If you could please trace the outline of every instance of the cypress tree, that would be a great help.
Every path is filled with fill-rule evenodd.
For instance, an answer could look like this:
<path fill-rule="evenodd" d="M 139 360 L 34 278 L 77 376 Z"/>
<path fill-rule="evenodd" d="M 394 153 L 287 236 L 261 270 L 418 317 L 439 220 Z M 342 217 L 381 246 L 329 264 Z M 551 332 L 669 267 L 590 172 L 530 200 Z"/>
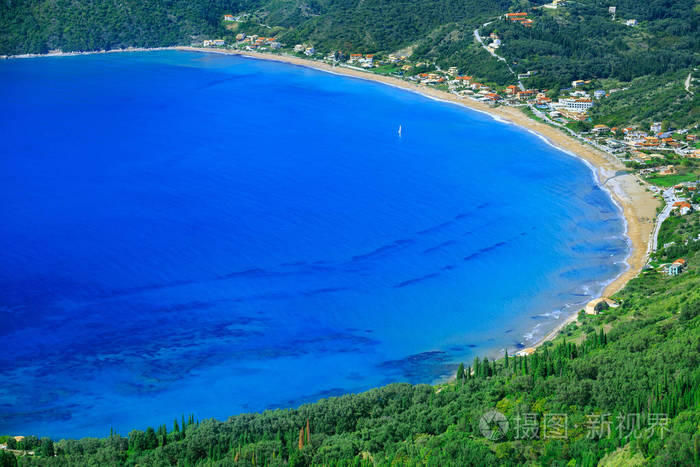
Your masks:
<path fill-rule="evenodd" d="M 509 367 L 509 358 L 507 348 L 505 350 L 504 363 L 505 361 L 505 368 L 508 369 Z"/>
<path fill-rule="evenodd" d="M 462 381 L 465 377 L 464 372 L 464 367 L 463 363 L 460 362 L 457 372 L 456 376 L 458 381 Z"/>

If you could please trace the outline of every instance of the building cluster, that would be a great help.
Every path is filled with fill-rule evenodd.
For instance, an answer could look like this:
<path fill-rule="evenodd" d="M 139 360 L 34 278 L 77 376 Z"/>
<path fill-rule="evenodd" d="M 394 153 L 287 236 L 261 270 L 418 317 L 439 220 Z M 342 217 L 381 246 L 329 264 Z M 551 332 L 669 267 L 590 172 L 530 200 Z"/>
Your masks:
<path fill-rule="evenodd" d="M 648 164 L 656 159 L 662 161 L 670 155 L 676 155 L 688 158 L 700 159 L 700 150 L 694 147 L 696 136 L 686 132 L 689 130 L 663 131 L 661 122 L 653 122 L 650 126 L 649 132 L 631 127 L 619 128 L 599 124 L 594 126 L 591 132 L 595 137 L 606 138 L 602 142 L 610 153 L 628 152 L 631 161 L 641 164 Z M 641 175 L 656 173 L 660 175 L 672 175 L 678 173 L 673 166 L 660 166 L 652 164 L 652 166 L 641 170 Z"/>
<path fill-rule="evenodd" d="M 516 12 L 514 13 L 506 13 L 505 18 L 512 22 L 518 22 L 525 27 L 531 27 L 534 21 L 526 16 L 529 15 L 525 12 Z"/>
<path fill-rule="evenodd" d="M 451 91 L 456 94 L 462 96 L 469 96 L 477 100 L 488 103 L 496 103 L 504 100 L 504 96 L 498 94 L 495 90 L 491 89 L 488 85 L 477 82 L 472 76 L 464 75 L 459 75 L 455 74 L 449 78 L 448 84 Z"/>
<path fill-rule="evenodd" d="M 375 66 L 375 54 L 355 54 L 350 54 L 348 62 L 350 64 L 355 64 L 364 68 L 371 68 Z"/>
<path fill-rule="evenodd" d="M 273 37 L 268 37 L 253 35 L 248 36 L 243 33 L 236 34 L 236 47 L 241 47 L 247 50 L 256 50 L 258 49 L 263 50 L 272 49 L 274 50 L 281 49 L 282 44 Z"/>
<path fill-rule="evenodd" d="M 677 200 L 672 206 L 672 210 L 677 212 L 681 215 L 686 215 L 694 211 L 700 211 L 700 206 L 691 204 L 691 201 L 697 193 L 698 187 L 698 182 L 682 182 L 673 187 L 675 196 Z"/>
<path fill-rule="evenodd" d="M 618 89 L 592 89 L 591 81 L 578 79 L 571 82 L 571 88 L 564 90 L 556 100 L 547 95 L 547 90 L 526 89 L 522 86 L 511 85 L 504 88 L 494 89 L 468 75 L 460 75 L 458 67 L 451 66 L 443 70 L 433 64 L 422 62 L 410 63 L 406 57 L 395 54 L 380 56 L 373 54 L 331 52 L 322 58 L 335 64 L 345 61 L 347 65 L 367 69 L 389 66 L 388 70 L 418 84 L 444 86 L 452 93 L 486 103 L 519 106 L 528 106 L 540 117 L 547 119 L 553 124 L 562 126 L 574 121 L 590 121 L 589 112 L 598 100 L 606 98 Z M 641 171 L 663 175 L 677 174 L 675 167 L 662 164 L 668 153 L 700 159 L 700 150 L 695 147 L 695 135 L 687 134 L 687 130 L 665 132 L 660 122 L 653 122 L 648 131 L 636 128 L 621 128 L 598 124 L 588 133 L 584 132 L 577 135 L 597 147 L 612 154 L 624 153 L 626 160 L 648 165 Z M 235 36 L 236 43 L 231 47 L 247 50 L 274 50 L 286 47 L 274 38 L 240 33 Z M 307 44 L 296 44 L 293 48 L 294 53 L 303 54 L 309 57 L 319 57 L 314 47 Z M 500 37 L 494 32 L 487 37 L 488 47 L 496 49 L 502 45 Z M 527 18 L 527 13 L 506 13 L 507 20 L 523 23 Z M 206 47 L 222 47 L 226 45 L 223 39 L 204 40 L 202 45 Z M 519 80 L 531 77 L 536 71 L 518 74 Z M 238 21 L 240 17 L 225 14 L 224 21 Z M 564 2 L 553 2 L 560 6 Z"/>
<path fill-rule="evenodd" d="M 252 51 L 258 49 L 262 50 L 273 49 L 281 49 L 282 44 L 272 37 L 266 37 L 255 35 L 251 35 L 249 36 L 243 33 L 240 33 L 235 36 L 236 42 L 233 46 L 237 48 L 242 48 Z M 224 39 L 214 39 L 212 40 L 205 40 L 201 43 L 203 47 L 224 47 L 226 44 Z"/>
<path fill-rule="evenodd" d="M 305 55 L 310 57 L 314 55 L 316 52 L 314 47 L 306 44 L 296 44 L 292 50 L 296 53 L 302 53 Z"/>
<path fill-rule="evenodd" d="M 589 110 L 594 106 L 594 98 L 587 92 L 580 90 L 574 90 L 554 101 L 546 95 L 547 90 L 528 89 L 522 90 L 512 84 L 505 89 L 506 96 L 513 98 L 513 100 L 531 105 L 543 112 L 547 112 L 552 119 L 561 123 L 565 123 L 570 120 L 576 120 L 581 121 L 587 119 Z M 604 97 L 606 92 L 595 92 L 596 99 Z"/>

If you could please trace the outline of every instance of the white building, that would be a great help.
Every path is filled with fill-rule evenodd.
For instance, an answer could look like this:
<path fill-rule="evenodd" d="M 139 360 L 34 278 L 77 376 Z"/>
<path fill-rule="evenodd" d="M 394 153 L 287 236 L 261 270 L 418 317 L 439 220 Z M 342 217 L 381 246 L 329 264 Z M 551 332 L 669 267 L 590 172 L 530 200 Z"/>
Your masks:
<path fill-rule="evenodd" d="M 304 45 L 300 44 L 298 44 L 294 46 L 294 52 L 297 53 L 304 52 L 305 50 L 305 49 Z"/>
<path fill-rule="evenodd" d="M 595 90 L 594 93 L 594 97 L 597 99 L 599 99 L 605 96 L 606 95 L 606 91 L 604 90 Z"/>
<path fill-rule="evenodd" d="M 309 47 L 307 47 L 304 52 L 305 55 L 310 56 L 314 54 L 315 52 L 315 50 L 313 46 Z"/>
<path fill-rule="evenodd" d="M 650 126 L 650 132 L 653 134 L 657 134 L 661 132 L 662 130 L 662 123 L 660 122 L 653 122 Z"/>
<path fill-rule="evenodd" d="M 637 24 L 638 24 L 636 19 L 628 19 L 625 24 L 632 27 L 637 26 Z"/>
<path fill-rule="evenodd" d="M 585 112 L 589 110 L 594 105 L 592 99 L 580 98 L 564 98 L 559 100 L 559 104 L 562 104 L 565 109 L 572 112 Z"/>
<path fill-rule="evenodd" d="M 204 40 L 203 42 L 203 46 L 206 47 L 219 47 L 224 46 L 225 42 L 223 39 L 217 39 L 215 40 Z"/>

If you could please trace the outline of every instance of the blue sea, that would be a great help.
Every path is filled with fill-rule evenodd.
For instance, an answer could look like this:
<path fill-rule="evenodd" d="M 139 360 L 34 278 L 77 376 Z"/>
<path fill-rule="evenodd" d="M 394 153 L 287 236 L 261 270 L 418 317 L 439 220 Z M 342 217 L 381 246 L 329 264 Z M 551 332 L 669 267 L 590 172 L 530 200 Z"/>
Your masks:
<path fill-rule="evenodd" d="M 183 414 L 222 419 L 243 412 L 289 407 L 395 382 L 430 383 L 450 378 L 458 362 L 515 351 L 534 342 L 624 270 L 628 248 L 622 215 L 583 162 L 551 146 L 536 135 L 483 114 L 386 85 L 290 65 L 239 57 L 190 52 L 160 51 L 0 61 L 0 433 L 63 437 L 98 436 L 166 423 Z"/>

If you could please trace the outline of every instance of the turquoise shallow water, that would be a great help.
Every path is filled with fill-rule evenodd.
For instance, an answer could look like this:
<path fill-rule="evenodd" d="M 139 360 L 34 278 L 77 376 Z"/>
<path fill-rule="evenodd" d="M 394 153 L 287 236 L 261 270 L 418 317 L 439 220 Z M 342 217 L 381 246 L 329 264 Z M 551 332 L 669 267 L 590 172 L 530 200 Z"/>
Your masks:
<path fill-rule="evenodd" d="M 111 426 L 123 433 L 192 412 L 201 418 L 289 406 L 397 381 L 433 382 L 450 376 L 458 361 L 525 347 L 622 271 L 628 250 L 621 214 L 582 162 L 550 146 L 532 134 L 479 113 L 383 85 L 289 65 L 221 55 L 164 51 L 0 61 L 0 139 L 0 241 L 5 247 L 0 262 L 0 432 L 57 436 L 105 435 Z"/>

